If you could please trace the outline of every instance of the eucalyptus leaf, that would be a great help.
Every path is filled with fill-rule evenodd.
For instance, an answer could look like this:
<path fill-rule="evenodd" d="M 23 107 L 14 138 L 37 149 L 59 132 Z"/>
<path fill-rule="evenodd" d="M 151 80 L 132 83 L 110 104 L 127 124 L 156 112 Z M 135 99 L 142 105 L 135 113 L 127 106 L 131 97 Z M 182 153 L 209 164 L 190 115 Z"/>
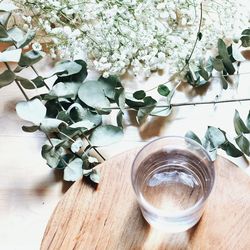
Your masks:
<path fill-rule="evenodd" d="M 237 144 L 243 153 L 247 155 L 248 156 L 250 156 L 250 144 L 248 140 L 245 136 L 241 134 L 241 135 L 238 136 L 235 140 Z"/>
<path fill-rule="evenodd" d="M 74 160 L 70 162 L 64 170 L 64 180 L 67 181 L 77 181 L 78 179 L 82 178 L 83 174 L 83 161 L 79 158 L 75 158 Z"/>
<path fill-rule="evenodd" d="M 17 6 L 16 7 L 13 3 L 9 2 L 1 2 L 0 5 L 0 11 L 9 12 L 14 11 L 12 10 L 16 10 L 18 9 Z"/>
<path fill-rule="evenodd" d="M 25 32 L 21 29 L 17 27 L 13 27 L 11 28 L 7 31 L 7 32 L 10 40 L 16 43 L 17 43 L 23 39 L 25 35 Z"/>
<path fill-rule="evenodd" d="M 0 25 L 0 38 L 3 39 L 7 39 L 9 36 L 6 30 L 6 28 L 2 25 Z"/>
<path fill-rule="evenodd" d="M 47 100 L 57 99 L 62 97 L 65 98 L 74 98 L 76 94 L 75 91 L 76 93 L 75 89 L 65 83 L 61 82 L 60 82 L 53 86 L 53 87 L 50 91 L 45 98 Z"/>
<path fill-rule="evenodd" d="M 5 12 L 7 13 L 2 13 L 0 17 L 0 24 L 4 26 L 5 28 L 8 24 L 9 20 L 11 16 L 11 13 L 9 12 Z"/>
<path fill-rule="evenodd" d="M 61 120 L 67 123 L 67 124 L 71 124 L 72 122 L 72 121 L 69 114 L 65 111 L 61 111 L 57 114 L 56 119 Z"/>
<path fill-rule="evenodd" d="M 141 100 L 145 98 L 146 96 L 146 94 L 144 90 L 141 90 L 137 91 L 133 93 L 133 97 L 138 100 Z"/>
<path fill-rule="evenodd" d="M 210 77 L 207 71 L 201 66 L 200 67 L 199 71 L 198 71 L 201 77 L 206 81 L 208 81 Z"/>
<path fill-rule="evenodd" d="M 22 130 L 25 132 L 27 132 L 31 133 L 36 131 L 39 130 L 39 126 L 22 126 Z"/>
<path fill-rule="evenodd" d="M 205 137 L 210 141 L 212 146 L 216 148 L 220 147 L 220 146 L 226 142 L 226 138 L 224 134 L 220 129 L 210 126 L 208 126 L 208 129 L 207 129 Z"/>
<path fill-rule="evenodd" d="M 4 72 L 0 74 L 0 88 L 1 88 L 8 85 L 14 81 L 16 76 L 15 75 L 11 70 L 8 70 L 4 71 Z"/>
<path fill-rule="evenodd" d="M 156 106 L 150 113 L 151 116 L 164 117 L 166 117 L 170 115 L 172 111 L 172 106 L 170 105 L 166 105 L 165 103 L 166 107 L 158 107 Z M 161 105 L 161 103 L 164 105 L 162 102 L 158 102 L 159 105 Z"/>
<path fill-rule="evenodd" d="M 224 67 L 223 61 L 221 59 L 217 58 L 213 58 L 212 62 L 213 64 L 213 66 L 215 70 L 220 72 L 223 71 Z"/>
<path fill-rule="evenodd" d="M 230 56 L 229 56 L 227 48 L 225 42 L 221 39 L 219 39 L 218 42 L 218 50 L 219 54 L 221 57 L 223 61 L 223 63 L 227 72 L 229 73 L 227 74 L 233 75 L 235 73 L 235 69 L 230 59 Z"/>
<path fill-rule="evenodd" d="M 56 99 L 52 99 L 54 100 L 50 100 L 46 102 L 45 106 L 47 110 L 46 115 L 47 117 L 52 118 L 57 117 L 58 113 L 62 110 L 60 104 L 60 102 Z"/>
<path fill-rule="evenodd" d="M 78 96 L 82 102 L 83 102 L 87 105 L 98 110 L 101 110 L 105 108 L 109 108 L 110 107 L 110 103 L 105 94 L 103 90 L 103 86 L 101 85 L 99 81 L 85 81 L 81 86 L 78 92 Z"/>
<path fill-rule="evenodd" d="M 246 125 L 247 123 L 247 127 L 250 131 L 250 110 L 247 117 Z"/>
<path fill-rule="evenodd" d="M 240 135 L 243 133 L 250 133 L 250 131 L 241 118 L 238 111 L 236 110 L 235 109 L 234 122 L 234 127 L 237 134 Z"/>
<path fill-rule="evenodd" d="M 242 32 L 241 37 L 242 46 L 245 47 L 250 47 L 250 28 L 246 29 Z"/>
<path fill-rule="evenodd" d="M 123 112 L 120 110 L 117 115 L 116 120 L 118 127 L 124 128 L 123 127 L 123 122 L 122 124 L 123 116 Z"/>
<path fill-rule="evenodd" d="M 157 90 L 160 95 L 167 97 L 169 95 L 170 91 L 168 87 L 166 85 L 162 84 L 158 86 Z"/>
<path fill-rule="evenodd" d="M 115 98 L 115 89 L 122 86 L 118 78 L 119 77 L 114 76 L 110 76 L 107 78 L 105 78 L 101 76 L 98 80 L 99 83 L 100 81 L 100 86 L 101 86 L 104 92 L 106 97 L 111 98 L 109 99 L 114 100 Z"/>
<path fill-rule="evenodd" d="M 100 177 L 97 171 L 95 170 L 93 170 L 91 174 L 89 176 L 91 181 L 92 181 L 97 184 L 100 182 Z"/>
<path fill-rule="evenodd" d="M 202 143 L 198 136 L 193 132 L 192 131 L 188 131 L 185 135 L 185 137 L 191 139 L 195 141 L 201 145 L 202 145 Z"/>
<path fill-rule="evenodd" d="M 136 118 L 138 123 L 141 124 L 145 122 L 147 118 L 153 110 L 155 107 L 157 103 L 158 102 L 151 97 L 149 96 L 143 99 L 144 103 L 144 107 L 140 107 L 137 113 L 137 114 Z"/>
<path fill-rule="evenodd" d="M 128 106 L 132 108 L 137 109 L 140 107 L 143 107 L 145 105 L 143 101 L 142 100 L 138 100 L 134 98 L 131 94 L 126 93 L 125 96 L 125 102 Z"/>
<path fill-rule="evenodd" d="M 239 62 L 242 62 L 247 60 L 243 57 L 243 56 L 240 51 L 240 49 L 237 45 L 233 44 L 232 47 L 232 55 L 235 60 Z"/>
<path fill-rule="evenodd" d="M 28 45 L 34 38 L 36 34 L 35 30 L 29 30 L 25 35 L 22 40 L 19 40 L 16 44 L 16 45 L 18 48 L 22 48 Z"/>
<path fill-rule="evenodd" d="M 222 74 L 221 73 L 221 78 L 220 78 L 222 85 L 222 86 L 225 91 L 228 87 L 228 83 L 224 75 Z"/>
<path fill-rule="evenodd" d="M 78 73 L 82 70 L 82 65 L 76 62 L 68 60 L 67 60 L 65 61 L 64 61 L 57 63 L 54 69 L 54 71 L 53 75 L 58 75 L 56 76 L 64 77 L 77 74 Z"/>
<path fill-rule="evenodd" d="M 125 92 L 124 88 L 118 88 L 120 89 L 116 89 L 115 96 L 115 100 L 118 106 L 123 114 L 125 113 Z"/>
<path fill-rule="evenodd" d="M 89 139 L 90 141 L 92 146 L 104 146 L 115 143 L 121 140 L 123 136 L 123 130 L 119 127 L 118 127 L 111 125 L 104 125 L 96 128 L 91 135 Z"/>
<path fill-rule="evenodd" d="M 18 80 L 22 86 L 23 87 L 26 89 L 35 89 L 36 87 L 36 86 L 31 80 L 18 76 L 16 76 L 16 80 Z"/>
<path fill-rule="evenodd" d="M 71 125 L 69 126 L 72 128 L 87 128 L 85 129 L 89 130 L 95 127 L 95 124 L 89 121 L 90 120 L 86 120 L 84 121 L 80 121 L 76 123 L 74 123 Z"/>
<path fill-rule="evenodd" d="M 71 119 L 72 119 L 76 122 L 78 122 L 84 120 L 88 120 L 97 126 L 98 125 L 102 122 L 102 116 L 97 114 L 95 114 L 90 111 L 86 108 L 83 108 L 79 103 L 75 103 L 71 105 L 67 111 L 70 115 Z"/>
<path fill-rule="evenodd" d="M 22 50 L 20 49 L 15 49 L 13 50 L 9 50 L 2 52 L 0 52 L 0 62 L 19 62 L 20 58 L 21 58 L 21 54 Z"/>
<path fill-rule="evenodd" d="M 34 84 L 36 87 L 36 88 L 40 88 L 45 86 L 45 82 L 43 77 L 39 76 L 37 76 L 37 77 L 31 80 Z"/>
<path fill-rule="evenodd" d="M 37 51 L 31 50 L 27 52 L 23 54 L 22 54 L 18 65 L 21 67 L 27 67 L 32 65 L 40 61 L 43 57 L 41 53 Z"/>
<path fill-rule="evenodd" d="M 58 75 L 58 78 L 55 83 L 60 82 L 68 82 L 83 83 L 86 78 L 88 74 L 87 69 L 87 63 L 82 60 L 75 60 L 74 63 L 76 63 L 80 65 L 82 67 L 80 71 L 76 73 L 73 72 L 73 74 L 72 74 L 72 70 L 70 74 L 65 76 L 65 74 L 64 72 L 64 76 Z M 69 74 L 69 71 L 68 72 Z"/>
<path fill-rule="evenodd" d="M 52 145 L 45 145 L 42 147 L 42 151 L 41 153 L 43 158 L 46 159 L 47 163 L 47 165 L 51 167 L 52 168 L 57 168 L 59 163 L 60 163 L 62 157 L 65 152 L 63 148 L 61 147 L 60 146 L 57 150 L 56 148 L 51 146 Z"/>
<path fill-rule="evenodd" d="M 228 141 L 222 145 L 221 146 L 221 147 L 228 155 L 236 158 L 239 157 L 243 156 L 243 153 L 232 144 L 232 143 Z"/>
<path fill-rule="evenodd" d="M 63 123 L 63 124 L 67 124 L 63 121 L 55 118 L 46 118 L 41 121 L 40 129 L 44 132 L 48 133 L 57 132 L 59 131 L 58 127 Z"/>
<path fill-rule="evenodd" d="M 46 108 L 40 100 L 36 99 L 28 101 L 23 101 L 19 102 L 16 106 L 16 110 L 18 115 L 21 119 L 29 121 L 35 124 L 36 125 L 40 125 L 40 123 L 44 120 L 46 113 Z"/>

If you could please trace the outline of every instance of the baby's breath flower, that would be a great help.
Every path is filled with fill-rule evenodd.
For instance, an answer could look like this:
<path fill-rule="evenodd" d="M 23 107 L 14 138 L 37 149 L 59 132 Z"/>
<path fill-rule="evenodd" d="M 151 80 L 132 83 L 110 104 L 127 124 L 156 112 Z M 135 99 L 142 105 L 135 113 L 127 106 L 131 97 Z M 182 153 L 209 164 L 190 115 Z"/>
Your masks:
<path fill-rule="evenodd" d="M 42 50 L 42 47 L 40 43 L 36 42 L 32 44 L 32 48 L 33 50 L 38 52 Z"/>
<path fill-rule="evenodd" d="M 107 77 L 111 74 L 122 75 L 127 71 L 135 75 L 144 75 L 148 78 L 152 71 L 165 69 L 172 73 L 182 69 L 193 48 L 197 35 L 198 28 L 201 16 L 200 11 L 200 2 L 203 4 L 202 22 L 201 31 L 203 35 L 194 52 L 191 63 L 198 62 L 200 58 L 204 58 L 208 50 L 215 46 L 219 37 L 232 38 L 238 35 L 238 31 L 248 27 L 249 23 L 248 14 L 238 1 L 232 0 L 128 0 L 119 1 L 115 0 L 87 0 L 18 0 L 14 0 L 20 5 L 40 14 L 33 21 L 38 20 L 37 24 L 51 39 L 54 44 L 50 55 L 55 58 L 57 54 L 61 57 L 73 57 L 82 50 L 86 51 L 88 64 Z M 22 15 L 28 29 L 32 22 L 30 17 L 24 14 Z"/>

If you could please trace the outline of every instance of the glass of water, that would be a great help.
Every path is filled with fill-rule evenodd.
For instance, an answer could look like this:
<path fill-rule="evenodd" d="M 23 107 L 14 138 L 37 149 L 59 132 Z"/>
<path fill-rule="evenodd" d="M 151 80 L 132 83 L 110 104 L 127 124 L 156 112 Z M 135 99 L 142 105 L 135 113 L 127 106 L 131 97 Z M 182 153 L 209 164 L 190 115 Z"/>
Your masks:
<path fill-rule="evenodd" d="M 205 203 L 213 187 L 215 175 L 213 163 L 210 157 L 204 148 L 194 140 L 182 137 L 172 136 L 167 136 L 155 140 L 143 147 L 134 160 L 132 168 L 132 184 L 143 215 L 146 220 L 151 226 L 162 229 L 171 233 L 184 231 L 189 229 L 197 223 L 201 217 L 203 212 Z"/>

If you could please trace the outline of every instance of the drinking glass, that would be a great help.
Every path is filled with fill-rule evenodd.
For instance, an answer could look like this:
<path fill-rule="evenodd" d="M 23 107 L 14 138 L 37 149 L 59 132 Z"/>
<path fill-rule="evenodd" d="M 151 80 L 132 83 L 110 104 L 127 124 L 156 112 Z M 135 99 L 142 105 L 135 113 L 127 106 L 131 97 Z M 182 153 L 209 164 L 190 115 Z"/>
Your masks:
<path fill-rule="evenodd" d="M 192 139 L 175 136 L 162 137 L 151 142 L 142 148 L 137 155 L 133 163 L 131 175 L 132 179 L 132 183 L 140 208 L 145 219 L 151 226 L 162 229 L 168 232 L 179 232 L 187 230 L 196 224 L 201 217 L 208 197 L 211 192 L 214 182 L 215 175 L 213 163 L 207 151 L 198 143 Z"/>

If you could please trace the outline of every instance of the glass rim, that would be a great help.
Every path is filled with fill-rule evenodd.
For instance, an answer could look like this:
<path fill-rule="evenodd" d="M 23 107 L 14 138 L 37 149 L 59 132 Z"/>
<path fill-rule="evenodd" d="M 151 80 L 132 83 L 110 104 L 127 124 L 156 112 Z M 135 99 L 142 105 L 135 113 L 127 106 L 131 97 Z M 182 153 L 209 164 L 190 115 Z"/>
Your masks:
<path fill-rule="evenodd" d="M 161 140 L 172 139 L 177 139 L 182 141 L 186 141 L 199 147 L 208 159 L 212 164 L 211 164 L 213 167 L 213 162 L 210 156 L 205 148 L 200 144 L 194 140 L 183 136 L 179 136 L 173 135 L 171 136 L 165 136 L 159 137 L 149 142 L 140 149 L 136 155 L 133 161 L 131 169 L 131 181 L 134 191 L 136 195 L 136 198 L 141 207 L 145 207 L 147 209 L 152 211 L 156 214 L 169 218 L 183 217 L 190 214 L 194 213 L 199 210 L 206 201 L 210 194 L 212 190 L 214 183 L 215 175 L 215 171 L 214 167 L 211 168 L 212 172 L 212 183 L 210 188 L 208 191 L 207 195 L 198 200 L 194 205 L 181 211 L 171 213 L 167 213 L 158 208 L 155 207 L 150 204 L 143 196 L 138 193 L 135 187 L 133 180 L 133 172 L 136 160 L 141 153 L 143 151 L 148 147 L 154 143 Z"/>

